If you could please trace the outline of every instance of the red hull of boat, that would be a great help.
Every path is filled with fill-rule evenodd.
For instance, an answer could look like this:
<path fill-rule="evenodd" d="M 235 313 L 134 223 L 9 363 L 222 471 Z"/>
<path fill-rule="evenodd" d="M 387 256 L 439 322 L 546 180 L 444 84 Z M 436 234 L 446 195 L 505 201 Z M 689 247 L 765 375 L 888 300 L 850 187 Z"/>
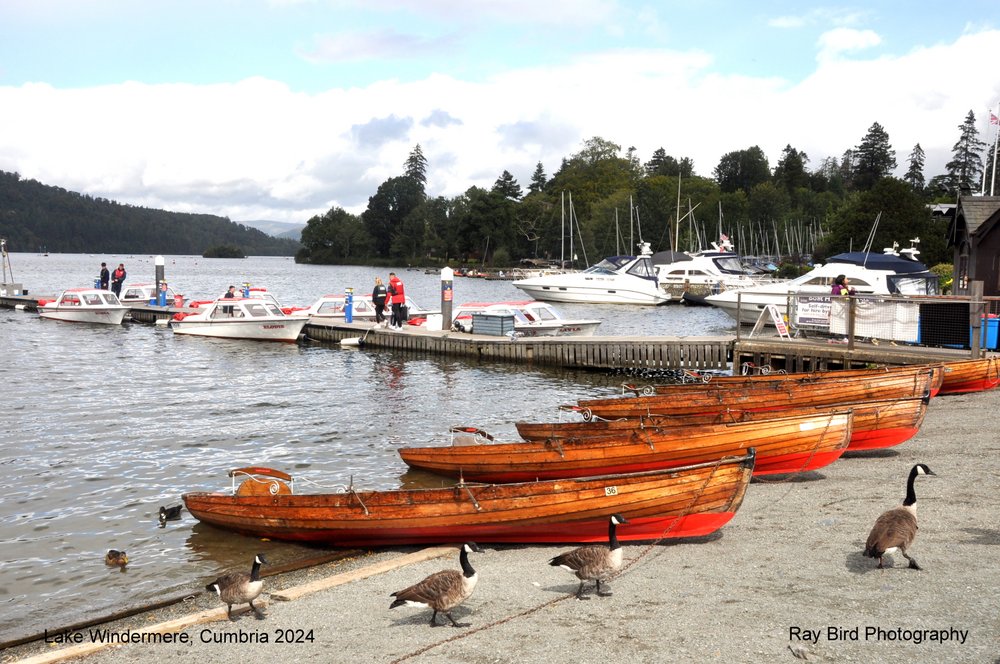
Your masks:
<path fill-rule="evenodd" d="M 914 437 L 919 432 L 919 427 L 899 427 L 899 428 L 876 430 L 872 431 L 854 432 L 848 447 L 848 451 L 855 451 L 886 448 L 900 444 Z"/>
<path fill-rule="evenodd" d="M 225 524 L 226 529 L 257 537 L 266 537 L 288 541 L 324 543 L 336 546 L 388 546 L 470 541 L 494 543 L 577 543 L 606 542 L 608 537 L 607 518 L 556 523 L 506 525 L 501 523 L 433 528 L 382 528 L 342 530 L 287 530 L 279 528 L 255 527 L 251 533 Z M 617 529 L 618 540 L 631 541 L 704 536 L 715 532 L 733 518 L 736 512 L 718 512 L 662 517 L 630 517 L 628 525 Z M 211 517 L 198 516 L 203 522 L 212 523 Z"/>

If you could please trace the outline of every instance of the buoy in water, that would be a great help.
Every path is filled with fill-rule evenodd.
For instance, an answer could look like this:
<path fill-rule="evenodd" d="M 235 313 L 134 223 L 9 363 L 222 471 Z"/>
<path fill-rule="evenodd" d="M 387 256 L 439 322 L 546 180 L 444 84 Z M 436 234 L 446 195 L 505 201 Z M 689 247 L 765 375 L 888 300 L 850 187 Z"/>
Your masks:
<path fill-rule="evenodd" d="M 340 340 L 340 346 L 354 346 L 356 347 L 361 345 L 361 337 L 352 337 L 350 338 L 345 338 Z"/>
<path fill-rule="evenodd" d="M 155 325 L 158 326 L 167 326 L 169 323 L 169 319 L 161 318 L 157 318 L 155 321 Z"/>

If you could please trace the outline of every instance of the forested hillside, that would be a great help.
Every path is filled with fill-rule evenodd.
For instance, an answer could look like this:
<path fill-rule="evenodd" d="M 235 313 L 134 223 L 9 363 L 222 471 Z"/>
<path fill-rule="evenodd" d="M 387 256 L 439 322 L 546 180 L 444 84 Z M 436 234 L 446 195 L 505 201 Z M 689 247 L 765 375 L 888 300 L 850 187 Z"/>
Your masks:
<path fill-rule="evenodd" d="M 0 235 L 6 239 L 10 251 L 37 251 L 43 248 L 51 252 L 125 254 L 129 253 L 201 255 L 208 248 L 220 245 L 239 247 L 247 255 L 294 255 L 300 244 L 295 240 L 272 237 L 259 230 L 235 223 L 226 218 L 210 215 L 179 213 L 122 204 L 23 179 L 18 174 L 0 171 Z"/>

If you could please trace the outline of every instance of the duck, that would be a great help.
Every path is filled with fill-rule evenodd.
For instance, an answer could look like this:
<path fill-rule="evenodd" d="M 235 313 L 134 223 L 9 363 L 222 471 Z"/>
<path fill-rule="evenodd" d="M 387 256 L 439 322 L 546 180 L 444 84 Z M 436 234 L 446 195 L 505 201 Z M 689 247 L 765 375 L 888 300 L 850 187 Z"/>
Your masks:
<path fill-rule="evenodd" d="M 217 593 L 222 602 L 227 604 L 227 616 L 230 621 L 234 621 L 231 611 L 234 604 L 248 603 L 258 619 L 264 619 L 263 612 L 252 602 L 262 593 L 263 583 L 260 577 L 260 569 L 262 564 L 269 564 L 262 553 L 258 553 L 255 557 L 249 574 L 242 572 L 230 572 L 221 576 L 206 586 L 206 590 Z"/>
<path fill-rule="evenodd" d="M 181 517 L 181 513 L 182 505 L 168 507 L 160 506 L 159 511 L 159 522 L 161 527 L 165 526 L 167 520 L 179 520 Z"/>
<path fill-rule="evenodd" d="M 583 546 L 562 554 L 550 559 L 549 564 L 556 567 L 561 567 L 573 573 L 581 580 L 576 595 L 579 600 L 590 599 L 582 594 L 586 582 L 590 580 L 596 581 L 596 594 L 603 597 L 610 596 L 612 592 L 601 592 L 601 581 L 607 579 L 620 569 L 623 557 L 623 552 L 616 534 L 616 526 L 629 523 L 621 514 L 612 514 L 609 518 L 609 528 L 608 545 L 597 544 Z"/>
<path fill-rule="evenodd" d="M 106 553 L 105 560 L 105 564 L 111 566 L 124 567 L 128 562 L 128 557 L 126 552 L 113 549 L 111 549 Z"/>
<path fill-rule="evenodd" d="M 936 475 L 926 464 L 918 463 L 912 467 L 908 476 L 906 496 L 901 506 L 889 510 L 881 514 L 877 519 L 868 536 L 863 554 L 864 556 L 878 559 L 878 568 L 883 570 L 883 556 L 898 551 L 909 561 L 909 568 L 919 570 L 921 569 L 916 560 L 908 554 L 907 550 L 914 540 L 918 529 L 916 515 L 916 499 L 914 487 L 915 480 L 918 475 Z"/>
<path fill-rule="evenodd" d="M 402 606 L 429 608 L 433 611 L 430 622 L 431 627 L 439 626 L 436 620 L 437 613 L 443 613 L 451 622 L 454 627 L 467 627 L 470 623 L 457 623 L 450 612 L 471 596 L 478 581 L 478 574 L 469 561 L 469 552 L 482 552 L 475 542 L 467 542 L 461 547 L 459 559 L 461 570 L 448 569 L 434 573 L 408 588 L 392 593 L 391 596 L 396 598 L 390 605 L 390 609 Z"/>

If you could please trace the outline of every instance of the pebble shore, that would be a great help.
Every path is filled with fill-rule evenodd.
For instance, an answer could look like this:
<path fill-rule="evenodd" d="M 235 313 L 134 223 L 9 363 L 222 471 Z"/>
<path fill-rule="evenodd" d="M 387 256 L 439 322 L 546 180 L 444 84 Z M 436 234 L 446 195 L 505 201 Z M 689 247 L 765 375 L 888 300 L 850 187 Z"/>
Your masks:
<path fill-rule="evenodd" d="M 1000 662 L 1000 525 L 996 516 L 1000 443 L 990 414 L 1000 411 L 1000 391 L 934 398 L 918 436 L 890 450 L 851 453 L 820 471 L 752 483 L 738 515 L 717 534 L 696 540 L 625 544 L 625 570 L 611 583 L 612 597 L 576 600 L 577 578 L 546 562 L 571 546 L 501 546 L 485 544 L 470 559 L 481 577 L 474 595 L 453 614 L 469 628 L 429 627 L 430 612 L 403 607 L 389 610 L 390 594 L 440 569 L 458 566 L 457 553 L 395 568 L 290 601 L 269 600 L 264 621 L 243 613 L 237 621 L 218 620 L 186 628 L 173 643 L 133 643 L 107 648 L 76 661 L 99 664 L 161 660 L 199 664 L 242 664 L 247 661 L 377 663 L 413 661 L 424 663 L 701 662 L 882 661 Z M 938 475 L 917 478 L 919 535 L 911 551 L 924 570 L 909 570 L 903 556 L 887 557 L 885 571 L 860 553 L 869 529 L 880 512 L 902 503 L 909 468 L 922 461 Z M 265 581 L 265 594 L 395 560 L 420 549 L 384 550 Z M 122 634 L 220 605 L 206 592 L 188 602 L 100 627 Z M 57 645 L 35 642 L 0 653 L 3 663 L 61 652 Z"/>

